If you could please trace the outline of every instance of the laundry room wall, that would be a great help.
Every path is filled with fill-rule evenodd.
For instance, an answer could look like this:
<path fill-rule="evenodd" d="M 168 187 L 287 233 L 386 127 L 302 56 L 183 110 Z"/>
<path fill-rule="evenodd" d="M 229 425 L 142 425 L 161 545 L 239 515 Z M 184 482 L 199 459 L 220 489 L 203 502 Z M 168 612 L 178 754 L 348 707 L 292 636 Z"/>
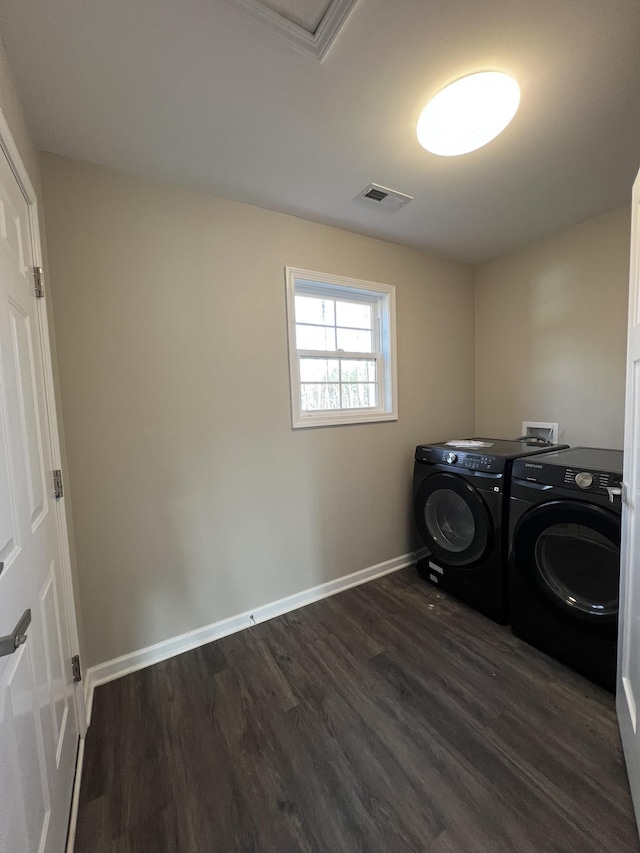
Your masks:
<path fill-rule="evenodd" d="M 576 225 L 476 267 L 476 432 L 481 435 L 519 436 L 523 421 L 559 422 L 561 441 L 571 444 L 622 449 L 623 434 L 630 237 L 630 205 Z"/>
<path fill-rule="evenodd" d="M 88 661 L 91 666 L 410 552 L 409 519 L 413 453 L 416 443 L 469 435 L 474 427 L 474 270 L 465 264 L 292 217 L 140 179 L 45 153 L 41 159 L 61 381 Z M 291 430 L 284 280 L 285 265 L 395 284 L 397 291 L 399 418 L 398 422 L 300 430 Z"/>
<path fill-rule="evenodd" d="M 4 44 L 0 39 L 0 107 L 3 113 L 34 188 L 38 188 L 40 181 L 40 176 L 38 152 L 34 144 L 31 132 L 27 124 L 5 48 Z"/>

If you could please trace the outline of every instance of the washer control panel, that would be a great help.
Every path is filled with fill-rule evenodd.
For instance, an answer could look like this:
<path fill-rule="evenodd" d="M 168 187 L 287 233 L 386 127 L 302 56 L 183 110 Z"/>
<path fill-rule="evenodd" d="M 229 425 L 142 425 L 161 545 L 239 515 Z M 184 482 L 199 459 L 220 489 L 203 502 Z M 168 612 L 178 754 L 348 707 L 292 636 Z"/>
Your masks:
<path fill-rule="evenodd" d="M 495 473 L 502 473 L 505 469 L 505 459 L 501 457 L 471 453 L 434 446 L 417 446 L 415 457 L 416 461 L 443 465 L 473 471 Z"/>
<path fill-rule="evenodd" d="M 471 470 L 476 470 L 491 471 L 495 470 L 495 458 L 490 456 L 486 456 L 474 454 L 466 454 L 465 467 Z"/>

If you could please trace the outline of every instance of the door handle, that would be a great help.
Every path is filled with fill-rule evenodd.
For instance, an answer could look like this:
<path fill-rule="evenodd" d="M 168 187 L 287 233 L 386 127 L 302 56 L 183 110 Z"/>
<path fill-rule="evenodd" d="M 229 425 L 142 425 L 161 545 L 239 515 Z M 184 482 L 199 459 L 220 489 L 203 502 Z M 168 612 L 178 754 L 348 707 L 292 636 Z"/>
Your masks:
<path fill-rule="evenodd" d="M 31 610 L 27 609 L 16 626 L 12 634 L 0 638 L 0 657 L 6 656 L 12 654 L 22 645 L 26 642 L 27 638 L 26 632 L 31 620 Z"/>

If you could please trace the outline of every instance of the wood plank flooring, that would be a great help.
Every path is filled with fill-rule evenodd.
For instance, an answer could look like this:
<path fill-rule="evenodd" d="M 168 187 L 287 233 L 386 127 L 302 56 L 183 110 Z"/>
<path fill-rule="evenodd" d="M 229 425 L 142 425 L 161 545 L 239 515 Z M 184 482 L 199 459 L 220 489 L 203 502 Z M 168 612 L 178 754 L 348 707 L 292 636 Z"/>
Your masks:
<path fill-rule="evenodd" d="M 510 633 L 427 584 L 408 568 L 98 688 L 86 748 L 75 853 L 357 853 L 450 853 L 518 851 L 525 853 L 621 853 L 640 850 L 611 696 L 513 637 Z"/>

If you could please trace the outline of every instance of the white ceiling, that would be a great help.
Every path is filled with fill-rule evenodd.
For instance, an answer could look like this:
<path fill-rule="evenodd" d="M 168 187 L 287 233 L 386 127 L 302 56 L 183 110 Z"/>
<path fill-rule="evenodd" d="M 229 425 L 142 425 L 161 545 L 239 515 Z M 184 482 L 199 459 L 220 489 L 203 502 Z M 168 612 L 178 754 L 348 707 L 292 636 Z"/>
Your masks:
<path fill-rule="evenodd" d="M 627 202 L 640 159 L 640 2 L 629 0 L 359 0 L 322 63 L 295 50 L 233 0 L 0 0 L 0 28 L 37 143 L 43 149 L 439 252 L 467 261 L 478 261 Z M 506 132 L 484 148 L 459 158 L 439 158 L 424 151 L 416 141 L 415 126 L 424 104 L 438 90 L 461 75 L 484 69 L 504 70 L 516 76 L 522 89 L 521 108 Z M 414 196 L 415 200 L 395 214 L 352 200 L 372 181 Z M 292 10 L 294 2 L 268 3 Z M 303 3 L 301 15 L 316 5 Z"/>

